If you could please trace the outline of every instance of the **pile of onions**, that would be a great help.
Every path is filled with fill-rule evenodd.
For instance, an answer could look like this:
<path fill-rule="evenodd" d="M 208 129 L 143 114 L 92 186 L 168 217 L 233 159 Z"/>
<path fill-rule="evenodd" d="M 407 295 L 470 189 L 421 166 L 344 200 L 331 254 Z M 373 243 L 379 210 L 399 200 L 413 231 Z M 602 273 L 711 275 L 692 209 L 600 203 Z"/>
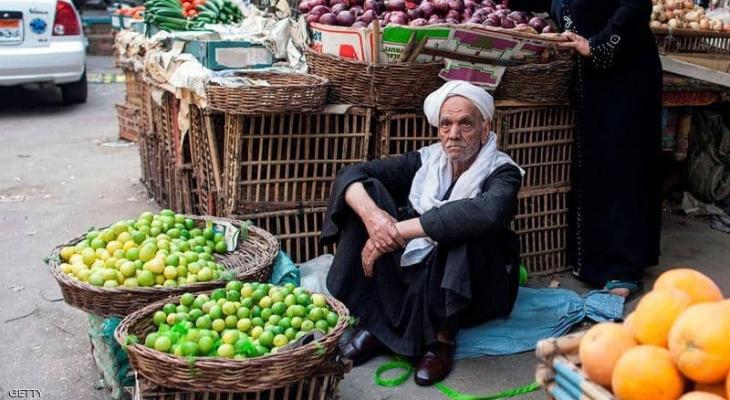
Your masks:
<path fill-rule="evenodd" d="M 499 4 L 494 0 L 413 0 L 421 3 L 416 3 L 409 0 L 304 0 L 299 5 L 299 11 L 305 15 L 308 23 L 357 27 L 365 27 L 377 19 L 383 27 L 390 24 L 399 25 L 422 26 L 445 23 L 454 24 L 466 23 L 520 30 L 535 33 L 551 33 L 554 29 L 540 17 L 531 17 L 528 13 L 509 10 L 504 4 Z"/>
<path fill-rule="evenodd" d="M 653 4 L 650 25 L 653 28 L 662 28 L 702 30 L 723 31 L 730 32 L 730 24 L 724 23 L 720 20 L 714 20 L 709 18 L 705 13 L 705 9 L 701 6 L 697 5 L 691 0 L 652 0 Z"/>

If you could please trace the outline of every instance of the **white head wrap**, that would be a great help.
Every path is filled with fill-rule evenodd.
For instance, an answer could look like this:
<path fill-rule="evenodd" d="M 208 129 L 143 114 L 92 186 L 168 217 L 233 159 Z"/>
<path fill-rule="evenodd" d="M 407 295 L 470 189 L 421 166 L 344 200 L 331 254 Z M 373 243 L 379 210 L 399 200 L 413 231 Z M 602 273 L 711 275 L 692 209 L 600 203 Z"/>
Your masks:
<path fill-rule="evenodd" d="M 491 120 L 494 113 L 494 101 L 491 95 L 484 89 L 465 81 L 456 80 L 447 82 L 440 88 L 429 95 L 424 102 L 424 113 L 432 126 L 439 127 L 440 110 L 443 104 L 449 97 L 456 96 L 461 96 L 471 101 L 477 108 L 485 120 Z"/>

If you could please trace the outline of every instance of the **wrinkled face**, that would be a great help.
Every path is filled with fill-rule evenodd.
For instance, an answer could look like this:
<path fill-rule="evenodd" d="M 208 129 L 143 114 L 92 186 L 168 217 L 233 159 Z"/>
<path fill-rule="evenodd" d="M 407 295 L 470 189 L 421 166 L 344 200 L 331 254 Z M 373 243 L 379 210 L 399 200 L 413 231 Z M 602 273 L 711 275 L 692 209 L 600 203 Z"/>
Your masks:
<path fill-rule="evenodd" d="M 452 162 L 467 162 L 473 160 L 479 152 L 481 145 L 486 144 L 490 130 L 490 121 L 485 121 L 477 107 L 469 100 L 460 96 L 451 96 L 443 104 L 440 111 L 439 137 L 444 150 Z"/>

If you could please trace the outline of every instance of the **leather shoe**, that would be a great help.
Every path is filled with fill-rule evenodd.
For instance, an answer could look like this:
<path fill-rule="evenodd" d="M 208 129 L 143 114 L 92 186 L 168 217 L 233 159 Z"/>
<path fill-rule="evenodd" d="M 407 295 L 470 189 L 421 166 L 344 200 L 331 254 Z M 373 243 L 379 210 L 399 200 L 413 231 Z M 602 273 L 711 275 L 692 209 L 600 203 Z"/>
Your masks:
<path fill-rule="evenodd" d="M 419 362 L 414 375 L 414 380 L 417 385 L 422 386 L 430 386 L 446 378 L 452 370 L 455 348 L 455 344 L 451 343 L 438 342 L 430 346 Z"/>
<path fill-rule="evenodd" d="M 387 347 L 368 331 L 364 329 L 362 329 L 355 333 L 349 342 L 342 348 L 342 355 L 352 361 L 354 366 L 360 365 L 375 357 L 388 351 Z"/>

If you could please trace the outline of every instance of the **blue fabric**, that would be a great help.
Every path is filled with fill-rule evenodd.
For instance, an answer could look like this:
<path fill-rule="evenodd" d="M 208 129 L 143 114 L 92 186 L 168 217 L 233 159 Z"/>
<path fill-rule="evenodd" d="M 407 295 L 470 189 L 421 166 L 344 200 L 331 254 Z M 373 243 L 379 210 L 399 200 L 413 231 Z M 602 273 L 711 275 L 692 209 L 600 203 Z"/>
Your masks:
<path fill-rule="evenodd" d="M 272 274 L 269 282 L 276 285 L 282 285 L 288 283 L 292 283 L 297 286 L 300 286 L 300 272 L 287 253 L 283 251 L 280 251 L 275 259 Z"/>
<path fill-rule="evenodd" d="M 592 291 L 583 296 L 569 290 L 561 289 L 538 289 L 521 287 L 510 317 L 491 321 L 471 328 L 461 330 L 456 339 L 457 344 L 455 358 L 460 359 L 492 355 L 502 355 L 518 353 L 533 350 L 538 341 L 546 338 L 564 335 L 586 318 L 598 322 L 622 319 L 624 301 L 622 297 L 611 294 L 607 291 Z"/>

